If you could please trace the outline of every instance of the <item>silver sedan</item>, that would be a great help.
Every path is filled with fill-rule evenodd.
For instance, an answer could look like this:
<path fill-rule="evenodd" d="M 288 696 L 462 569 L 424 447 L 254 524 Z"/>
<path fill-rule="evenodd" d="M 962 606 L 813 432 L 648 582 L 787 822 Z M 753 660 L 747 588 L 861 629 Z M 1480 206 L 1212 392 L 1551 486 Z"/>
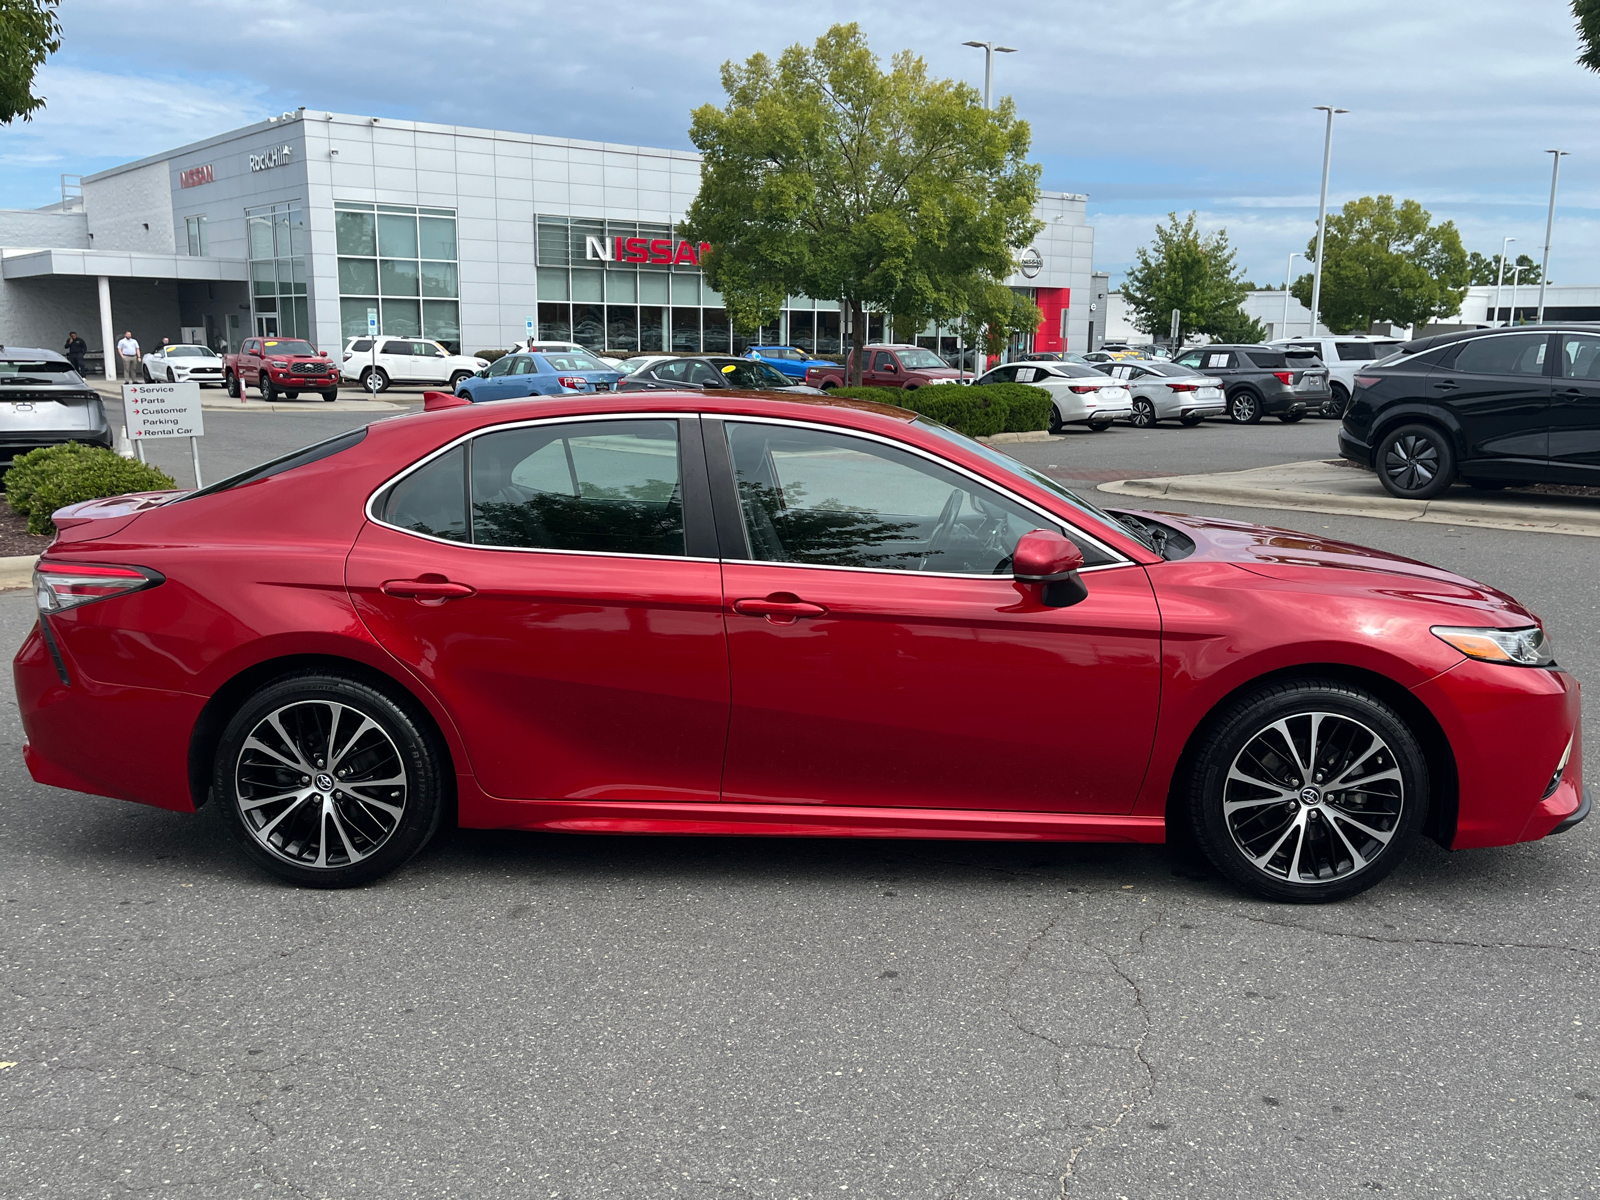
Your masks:
<path fill-rule="evenodd" d="M 1084 424 L 1092 431 L 1103 431 L 1116 420 L 1129 418 L 1133 410 L 1128 389 L 1119 382 L 1107 379 L 1103 373 L 1090 366 L 1075 363 L 1046 361 L 1025 361 L 998 366 L 975 381 L 978 385 L 1016 382 L 1042 388 L 1051 394 L 1053 405 L 1049 418 L 1049 432 L 1060 433 L 1067 424 Z"/>
<path fill-rule="evenodd" d="M 1132 412 L 1126 419 L 1139 428 L 1151 428 L 1163 419 L 1177 419 L 1183 426 L 1192 426 L 1209 416 L 1224 416 L 1227 406 L 1221 381 L 1193 369 L 1162 361 L 1126 361 L 1097 364 L 1101 371 L 1126 385 L 1132 394 Z"/>

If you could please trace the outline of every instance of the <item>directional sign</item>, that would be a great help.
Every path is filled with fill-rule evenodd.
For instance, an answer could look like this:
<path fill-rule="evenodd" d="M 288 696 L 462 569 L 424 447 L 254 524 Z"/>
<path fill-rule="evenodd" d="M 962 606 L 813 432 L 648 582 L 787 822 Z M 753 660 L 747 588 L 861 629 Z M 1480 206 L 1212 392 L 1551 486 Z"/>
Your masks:
<path fill-rule="evenodd" d="M 533 339 L 535 332 L 535 323 L 534 318 L 530 316 L 525 319 L 525 323 L 526 335 L 528 339 Z"/>
<path fill-rule="evenodd" d="M 367 310 L 367 320 L 369 336 L 376 336 L 378 332 L 378 310 L 370 306 Z"/>
<path fill-rule="evenodd" d="M 195 381 L 174 383 L 122 384 L 123 399 L 129 437 L 133 440 L 170 437 L 198 437 L 204 435 L 199 386 Z"/>

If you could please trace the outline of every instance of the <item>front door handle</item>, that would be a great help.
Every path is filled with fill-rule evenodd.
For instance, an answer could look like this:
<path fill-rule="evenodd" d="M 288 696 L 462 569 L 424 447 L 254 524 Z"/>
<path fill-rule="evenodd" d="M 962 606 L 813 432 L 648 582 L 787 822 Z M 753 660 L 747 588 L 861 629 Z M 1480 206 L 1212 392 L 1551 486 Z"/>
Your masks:
<path fill-rule="evenodd" d="M 1432 385 L 1436 390 L 1447 391 L 1459 390 L 1460 385 L 1450 381 L 1438 383 Z"/>
<path fill-rule="evenodd" d="M 739 614 L 763 616 L 775 623 L 792 623 L 796 618 L 826 615 L 827 610 L 824 606 L 804 601 L 792 593 L 774 592 L 763 598 L 747 598 L 734 601 L 733 610 Z"/>
<path fill-rule="evenodd" d="M 468 597 L 475 594 L 476 589 L 468 585 L 450 581 L 443 576 L 429 573 L 410 580 L 389 580 L 381 583 L 381 591 L 387 595 L 400 598 L 411 598 L 422 602 L 431 601 L 440 602 L 451 599 Z"/>
<path fill-rule="evenodd" d="M 1583 398 L 1586 393 L 1580 389 L 1574 388 L 1570 388 L 1556 393 L 1557 398 L 1565 400 L 1574 400 Z"/>

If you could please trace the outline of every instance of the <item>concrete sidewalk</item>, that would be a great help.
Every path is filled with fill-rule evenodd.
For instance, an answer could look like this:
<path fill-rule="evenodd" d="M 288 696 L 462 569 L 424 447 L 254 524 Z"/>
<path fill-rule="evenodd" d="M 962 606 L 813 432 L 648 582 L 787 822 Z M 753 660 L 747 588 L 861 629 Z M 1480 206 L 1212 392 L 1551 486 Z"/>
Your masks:
<path fill-rule="evenodd" d="M 260 412 L 337 412 L 360 411 L 376 413 L 399 413 L 418 406 L 422 403 L 422 393 L 406 394 L 411 403 L 372 399 L 357 388 L 342 388 L 339 400 L 328 402 L 315 393 L 298 400 L 282 400 L 269 404 L 256 398 L 234 399 L 221 388 L 203 387 L 200 392 L 202 411 Z M 96 379 L 87 381 L 105 399 L 121 402 L 121 383 Z"/>
<path fill-rule="evenodd" d="M 1101 484 L 1098 490 L 1128 497 L 1192 501 L 1281 510 L 1298 510 L 1387 519 L 1600 537 L 1600 500 L 1588 497 L 1530 493 L 1524 491 L 1482 492 L 1456 486 L 1442 498 L 1429 501 L 1404 500 L 1389 496 L 1372 473 L 1331 461 L 1314 460 L 1241 471 L 1113 481 Z"/>

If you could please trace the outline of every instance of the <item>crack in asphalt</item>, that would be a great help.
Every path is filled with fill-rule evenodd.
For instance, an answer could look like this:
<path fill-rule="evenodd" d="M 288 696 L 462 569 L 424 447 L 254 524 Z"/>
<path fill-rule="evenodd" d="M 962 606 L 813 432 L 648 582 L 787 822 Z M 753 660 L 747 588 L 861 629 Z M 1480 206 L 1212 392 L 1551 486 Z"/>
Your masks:
<path fill-rule="evenodd" d="M 1261 917 L 1245 915 L 1243 919 L 1252 923 L 1329 937 L 1397 945 L 1430 945 L 1453 948 L 1467 948 L 1487 950 L 1523 950 L 1568 953 L 1591 959 L 1600 959 L 1600 952 L 1586 948 L 1559 944 L 1541 943 L 1491 942 L 1423 937 L 1391 936 L 1353 931 L 1342 931 Z"/>

